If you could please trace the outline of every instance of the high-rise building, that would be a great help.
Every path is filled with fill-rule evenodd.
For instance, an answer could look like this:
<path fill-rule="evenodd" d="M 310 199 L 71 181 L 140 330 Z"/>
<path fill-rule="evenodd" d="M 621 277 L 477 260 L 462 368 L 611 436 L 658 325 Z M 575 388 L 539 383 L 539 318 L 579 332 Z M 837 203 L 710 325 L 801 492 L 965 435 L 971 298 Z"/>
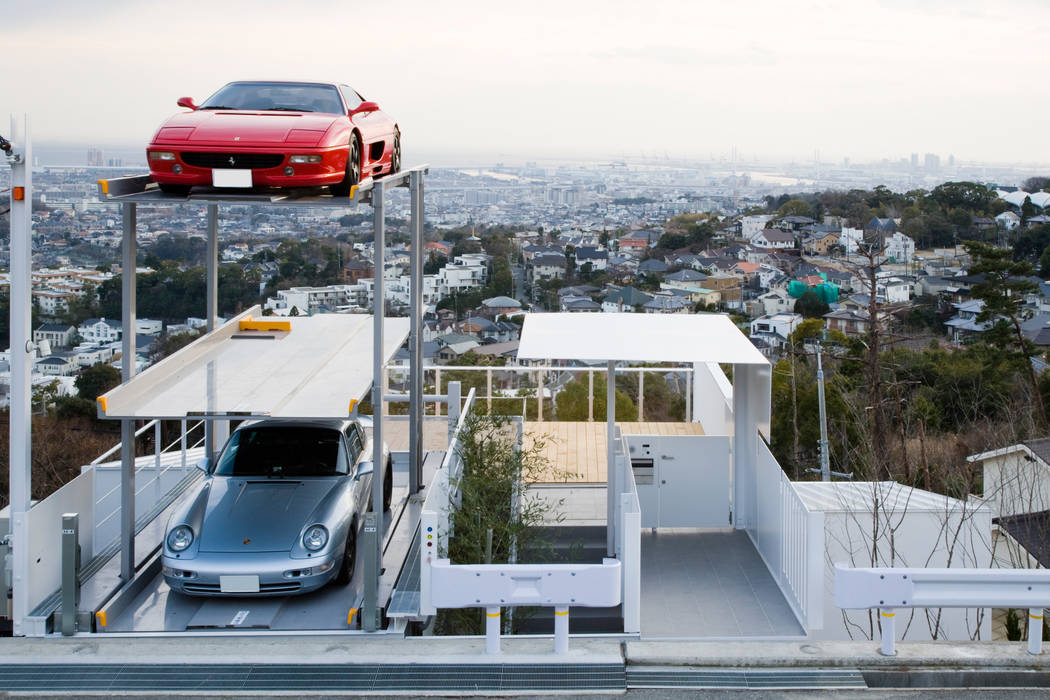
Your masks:
<path fill-rule="evenodd" d="M 940 159 L 938 155 L 930 153 L 926 153 L 924 159 L 924 166 L 926 171 L 931 172 L 937 172 L 940 168 Z"/>
<path fill-rule="evenodd" d="M 92 148 L 87 150 L 87 166 L 93 166 L 100 167 L 104 165 L 104 152 L 100 149 Z"/>
<path fill-rule="evenodd" d="M 912 169 L 918 169 L 918 159 L 919 157 L 917 153 L 912 153 L 910 161 Z"/>

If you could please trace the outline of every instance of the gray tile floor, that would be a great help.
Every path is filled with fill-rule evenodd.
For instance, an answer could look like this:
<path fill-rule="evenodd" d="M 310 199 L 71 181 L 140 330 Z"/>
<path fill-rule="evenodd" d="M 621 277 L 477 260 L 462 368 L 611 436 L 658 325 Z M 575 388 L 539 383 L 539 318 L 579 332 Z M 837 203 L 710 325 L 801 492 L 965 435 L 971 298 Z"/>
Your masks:
<path fill-rule="evenodd" d="M 780 590 L 746 534 L 740 531 L 717 533 L 678 528 L 642 531 L 641 635 L 643 639 L 668 638 L 804 636 L 804 632 Z"/>

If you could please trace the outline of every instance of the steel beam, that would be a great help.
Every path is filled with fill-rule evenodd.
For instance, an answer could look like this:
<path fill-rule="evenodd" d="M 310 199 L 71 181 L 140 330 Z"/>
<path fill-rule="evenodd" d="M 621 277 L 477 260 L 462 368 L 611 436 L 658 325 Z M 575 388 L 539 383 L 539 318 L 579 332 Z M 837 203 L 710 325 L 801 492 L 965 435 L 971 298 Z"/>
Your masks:
<path fill-rule="evenodd" d="M 122 206 L 123 222 L 122 270 L 122 382 L 127 384 L 135 375 L 135 364 L 136 352 L 135 335 L 137 300 L 136 274 L 137 258 L 137 204 L 125 202 Z M 121 566 L 121 579 L 127 582 L 133 578 L 135 569 L 135 445 L 135 431 L 134 420 L 121 420 L 121 486 L 120 490 L 121 508 L 120 522 Z"/>
<path fill-rule="evenodd" d="M 424 248 L 423 197 L 423 172 L 413 171 L 410 178 L 411 218 L 411 268 L 409 353 L 410 371 L 409 391 L 410 397 L 409 424 L 409 496 L 413 495 L 421 489 L 423 456 L 423 371 L 422 334 L 423 300 L 422 296 Z"/>
<path fill-rule="evenodd" d="M 385 235 L 384 182 L 377 181 L 373 191 L 374 237 L 373 334 L 373 377 L 372 396 L 373 418 L 373 448 L 372 509 L 378 524 L 383 522 L 383 485 L 385 466 L 383 459 L 383 360 L 385 301 L 384 269 Z M 381 537 L 377 535 L 374 541 L 365 540 L 364 554 L 365 558 L 366 593 L 362 612 L 366 630 L 374 632 L 375 626 L 369 628 L 369 620 L 376 620 L 378 612 L 378 577 L 382 575 L 382 564 Z"/>
<path fill-rule="evenodd" d="M 32 154 L 29 118 L 26 114 L 21 122 L 12 115 L 10 137 L 13 148 L 8 158 L 12 172 L 10 212 L 10 379 L 9 487 L 12 545 L 12 600 L 13 634 L 23 635 L 23 622 L 29 613 L 29 532 L 28 517 L 31 489 L 31 347 L 31 281 L 32 263 L 31 242 L 32 220 Z M 21 187 L 22 197 L 16 196 Z"/>
<path fill-rule="evenodd" d="M 607 450 L 607 556 L 615 557 L 616 529 L 616 502 L 618 498 L 617 489 L 615 435 L 615 422 L 616 418 L 615 403 L 615 372 L 616 362 L 610 359 L 607 364 L 606 426 Z"/>

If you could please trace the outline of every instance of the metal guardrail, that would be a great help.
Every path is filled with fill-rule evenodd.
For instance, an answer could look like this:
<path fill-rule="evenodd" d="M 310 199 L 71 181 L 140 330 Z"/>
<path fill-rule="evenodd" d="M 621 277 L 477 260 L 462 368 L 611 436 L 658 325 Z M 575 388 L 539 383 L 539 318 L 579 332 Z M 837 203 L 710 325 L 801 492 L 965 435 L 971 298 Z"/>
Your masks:
<path fill-rule="evenodd" d="M 1042 652 L 1043 610 L 1050 606 L 1050 570 L 1040 569 L 870 568 L 854 568 L 835 564 L 835 605 L 843 609 L 878 609 L 882 636 L 880 653 L 889 656 L 895 655 L 895 609 L 900 608 L 981 608 L 992 607 L 1028 609 L 1028 653 L 1035 655 Z"/>

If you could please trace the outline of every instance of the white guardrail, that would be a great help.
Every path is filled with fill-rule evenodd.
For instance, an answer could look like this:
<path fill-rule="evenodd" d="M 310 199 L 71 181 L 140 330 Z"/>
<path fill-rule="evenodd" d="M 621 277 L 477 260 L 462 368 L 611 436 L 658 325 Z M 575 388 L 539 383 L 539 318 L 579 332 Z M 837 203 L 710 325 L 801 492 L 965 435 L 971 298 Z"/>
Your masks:
<path fill-rule="evenodd" d="M 824 619 L 824 512 L 809 510 L 761 437 L 758 444 L 756 483 L 756 525 L 748 530 L 760 554 L 777 581 L 799 619 L 807 631 L 823 629 Z"/>
<path fill-rule="evenodd" d="M 486 653 L 499 653 L 501 613 L 502 606 L 529 605 L 555 608 L 555 653 L 568 653 L 569 606 L 612 607 L 622 603 L 623 569 L 618 559 L 604 559 L 602 564 L 453 564 L 445 556 L 451 531 L 451 513 L 460 501 L 455 486 L 464 466 L 459 447 L 460 435 L 476 396 L 472 389 L 468 395 L 443 463 L 433 478 L 421 513 L 420 528 L 420 614 L 435 615 L 438 608 L 484 607 L 486 611 Z M 636 495 L 625 494 L 625 510 L 629 510 L 635 521 L 634 542 L 624 545 L 640 551 L 640 513 Z M 632 615 L 637 616 L 637 595 Z"/>
<path fill-rule="evenodd" d="M 834 597 L 836 606 L 843 609 L 878 609 L 882 632 L 881 653 L 888 656 L 895 655 L 895 608 L 1025 608 L 1029 609 L 1028 648 L 1029 654 L 1041 654 L 1042 645 L 1043 610 L 1050 606 L 1050 569 L 965 569 L 935 568 L 853 568 L 836 563 Z"/>

